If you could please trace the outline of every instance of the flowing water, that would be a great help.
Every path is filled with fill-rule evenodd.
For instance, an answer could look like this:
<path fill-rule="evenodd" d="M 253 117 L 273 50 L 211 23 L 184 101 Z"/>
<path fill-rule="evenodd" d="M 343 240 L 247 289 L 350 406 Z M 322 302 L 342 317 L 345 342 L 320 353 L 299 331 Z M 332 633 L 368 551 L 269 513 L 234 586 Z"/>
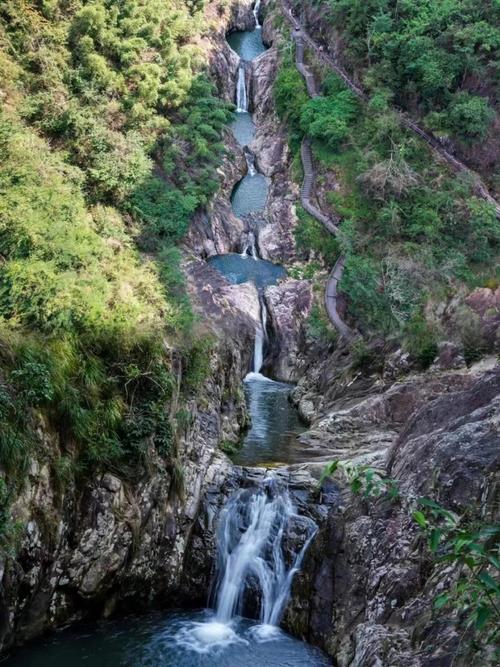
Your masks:
<path fill-rule="evenodd" d="M 266 48 L 262 40 L 261 30 L 256 30 L 252 32 L 234 32 L 229 35 L 227 39 L 233 50 L 240 56 L 241 60 L 238 74 L 238 78 L 235 101 L 238 111 L 235 115 L 232 123 L 231 128 L 235 137 L 242 147 L 250 144 L 254 138 L 256 129 L 251 114 L 248 110 L 248 93 L 246 89 L 245 72 L 245 62 L 250 62 L 260 55 L 265 52 Z M 254 9 L 254 15 L 258 14 L 260 3 Z"/>
<path fill-rule="evenodd" d="M 244 388 L 251 420 L 251 424 L 240 449 L 233 457 L 234 462 L 243 465 L 254 465 L 270 463 L 288 463 L 297 461 L 301 458 L 297 436 L 305 429 L 296 409 L 290 402 L 289 398 L 292 386 L 266 377 L 260 372 L 265 358 L 267 338 L 265 325 L 260 324 L 255 335 L 253 370 L 245 378 Z M 268 286 L 275 284 L 286 275 L 284 268 L 258 258 L 254 232 L 250 231 L 243 241 L 241 255 L 229 254 L 211 258 L 210 263 L 235 284 L 252 281 L 261 292 Z M 228 42 L 241 59 L 236 90 L 236 103 L 239 111 L 232 129 L 240 144 L 246 146 L 254 139 L 255 127 L 248 110 L 247 80 L 244 63 L 253 60 L 265 51 L 260 29 L 249 32 L 236 32 L 228 35 Z M 233 211 L 240 218 L 252 213 L 259 213 L 264 209 L 268 194 L 268 180 L 255 168 L 255 157 L 250 150 L 245 149 L 248 170 L 246 176 L 235 186 L 231 199 Z M 261 3 L 257 0 L 253 10 L 257 25 Z M 265 318 L 267 313 L 265 303 L 261 300 L 261 312 Z"/>
<path fill-rule="evenodd" d="M 261 27 L 259 14 L 260 10 L 261 0 L 256 0 L 253 10 L 254 17 L 256 25 L 256 29 L 260 29 Z"/>
<path fill-rule="evenodd" d="M 219 521 L 218 542 L 219 551 L 218 566 L 218 585 L 216 589 L 216 622 L 227 623 L 235 616 L 244 612 L 244 597 L 249 581 L 260 593 L 260 622 L 263 627 L 256 631 L 262 635 L 272 636 L 280 621 L 290 590 L 293 577 L 300 567 L 305 552 L 318 527 L 312 520 L 297 515 L 286 489 L 280 489 L 272 476 L 264 481 L 264 488 L 253 490 L 240 490 L 230 499 L 222 511 Z M 286 560 L 284 545 L 287 533 L 294 520 L 300 518 L 303 535 L 301 543 L 290 553 L 289 564 Z"/>
<path fill-rule="evenodd" d="M 238 72 L 236 102 L 237 107 L 236 112 L 239 113 L 248 112 L 248 99 L 246 87 L 246 73 L 244 63 L 240 61 Z"/>
<path fill-rule="evenodd" d="M 286 488 L 279 487 L 275 477 L 269 475 L 258 488 L 238 490 L 226 504 L 219 517 L 217 539 L 218 553 L 217 570 L 212 601 L 214 608 L 191 612 L 153 613 L 60 632 L 20 650 L 7 664 L 11 667 L 123 666 L 133 667 L 322 667 L 331 663 L 320 651 L 278 629 L 288 599 L 293 579 L 318 528 L 311 519 L 297 514 Z M 283 268 L 259 258 L 255 235 L 258 230 L 249 230 L 242 242 L 242 253 L 212 257 L 210 262 L 234 284 L 253 281 L 260 292 L 260 321 L 256 328 L 252 370 L 245 379 L 245 388 L 252 424 L 237 459 L 240 464 L 293 461 L 296 435 L 301 429 L 297 413 L 288 401 L 290 386 L 267 378 L 262 373 L 268 341 L 267 309 L 263 294 L 265 287 L 276 283 L 286 274 Z M 260 0 L 256 0 L 253 11 L 257 28 L 252 32 L 233 33 L 227 39 L 241 59 L 236 90 L 237 112 L 233 130 L 241 145 L 248 145 L 254 137 L 255 127 L 248 111 L 249 104 L 244 61 L 252 60 L 264 51 L 259 21 Z M 263 210 L 267 198 L 268 180 L 256 170 L 253 154 L 246 150 L 248 173 L 235 188 L 232 198 L 233 211 L 240 217 Z M 254 613 L 257 604 L 258 620 L 245 619 L 241 614 Z"/>

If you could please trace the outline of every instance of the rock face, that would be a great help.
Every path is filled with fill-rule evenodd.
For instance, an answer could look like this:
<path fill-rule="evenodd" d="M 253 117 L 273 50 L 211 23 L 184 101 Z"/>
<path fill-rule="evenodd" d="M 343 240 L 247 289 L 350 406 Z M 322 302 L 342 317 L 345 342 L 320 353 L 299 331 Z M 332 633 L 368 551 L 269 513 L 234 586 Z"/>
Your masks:
<path fill-rule="evenodd" d="M 293 631 L 324 647 L 341 667 L 384 665 L 418 667 L 471 665 L 469 658 L 454 656 L 461 641 L 450 613 L 437 619 L 433 612 L 433 598 L 457 577 L 456 571 L 427 557 L 417 526 L 411 517 L 410 499 L 425 496 L 437 498 L 440 504 L 460 513 L 473 509 L 489 523 L 499 522 L 498 501 L 500 458 L 500 367 L 492 362 L 488 371 L 484 363 L 470 369 L 413 375 L 384 388 L 380 379 L 370 385 L 349 381 L 328 392 L 328 378 L 315 396 L 308 395 L 324 416 L 313 420 L 312 428 L 304 437 L 306 442 L 320 442 L 320 456 L 360 462 L 373 461 L 398 483 L 403 501 L 396 505 L 385 499 L 365 501 L 344 490 L 338 507 L 333 511 L 310 552 L 303 572 L 297 577 L 292 604 L 288 608 L 287 621 Z"/>
<path fill-rule="evenodd" d="M 188 590 L 192 596 L 190 577 L 198 574 L 183 570 L 186 548 L 199 513 L 206 484 L 213 482 L 214 468 L 222 479 L 230 467 L 216 449 L 222 439 L 236 439 L 247 418 L 241 382 L 249 367 L 256 323 L 259 319 L 258 297 L 254 286 L 229 286 L 218 273 L 210 277 L 211 295 L 202 292 L 207 287 L 206 272 L 212 270 L 205 263 L 193 261 L 185 267 L 195 304 L 203 320 L 208 323 L 218 342 L 210 360 L 210 375 L 195 396 L 183 400 L 183 406 L 191 417 L 178 442 L 177 468 L 158 455 L 152 444 L 146 453 L 147 467 L 137 479 L 106 470 L 90 479 L 71 484 L 61 493 L 48 463 L 59 448 L 58 437 L 40 424 L 39 458 L 32 461 L 26 485 L 12 507 L 13 519 L 26 526 L 15 558 L 2 561 L 0 599 L 0 640 L 2 647 L 34 637 L 44 631 L 92 614 L 106 616 L 116 610 L 137 609 L 157 601 L 170 605 L 182 603 Z M 192 601 L 205 602 L 205 589 L 199 589 Z M 168 409 L 177 410 L 175 398 Z"/>
<path fill-rule="evenodd" d="M 289 177 L 290 158 L 286 133 L 275 114 L 272 89 L 277 70 L 278 48 L 273 46 L 252 63 L 252 100 L 257 129 L 256 136 L 250 147 L 252 151 L 257 157 L 257 164 L 260 171 L 272 180 L 264 215 L 266 223 L 259 232 L 259 248 L 262 258 L 276 262 L 288 262 L 295 258 L 296 251 L 293 230 L 297 222 L 294 205 L 298 195 L 298 190 Z"/>
<path fill-rule="evenodd" d="M 207 209 L 200 211 L 195 215 L 186 238 L 185 243 L 196 256 L 206 258 L 214 255 L 240 251 L 242 241 L 248 225 L 233 214 L 230 199 L 231 194 L 236 184 L 245 176 L 247 169 L 246 161 L 243 152 L 233 137 L 232 133 L 228 130 L 225 134 L 226 152 L 218 172 L 221 177 L 221 186 Z"/>
<path fill-rule="evenodd" d="M 271 322 L 274 335 L 280 343 L 273 348 L 272 363 L 273 373 L 276 379 L 288 382 L 296 381 L 297 361 L 301 344 L 304 323 L 310 312 L 313 300 L 310 282 L 289 279 L 275 286 L 268 287 L 265 292 L 265 299 Z"/>

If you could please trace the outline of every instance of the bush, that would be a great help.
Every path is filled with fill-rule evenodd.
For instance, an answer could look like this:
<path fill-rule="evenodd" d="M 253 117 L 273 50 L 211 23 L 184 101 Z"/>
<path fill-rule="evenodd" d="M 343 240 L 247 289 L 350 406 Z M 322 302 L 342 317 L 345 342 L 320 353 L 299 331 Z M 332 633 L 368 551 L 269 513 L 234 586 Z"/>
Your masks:
<path fill-rule="evenodd" d="M 303 78 L 297 70 L 290 54 L 283 59 L 275 80 L 273 92 L 277 112 L 280 117 L 285 120 L 293 131 L 300 134 L 301 132 L 301 116 L 304 105 L 308 103 L 309 99 Z"/>
<path fill-rule="evenodd" d="M 436 358 L 438 351 L 436 334 L 434 330 L 425 320 L 421 315 L 415 315 L 407 324 L 405 328 L 405 335 L 406 349 L 416 360 L 422 369 L 428 368 Z"/>
<path fill-rule="evenodd" d="M 351 125 L 359 110 L 359 104 L 353 93 L 349 90 L 344 88 L 325 97 L 318 97 L 311 99 L 303 106 L 300 117 L 300 127 L 310 137 L 326 144 L 329 148 L 336 150 L 339 146 L 349 135 Z M 329 86 L 329 90 L 334 90 L 333 86 Z"/>
<path fill-rule="evenodd" d="M 311 216 L 300 207 L 297 207 L 297 213 L 299 221 L 294 230 L 294 235 L 298 249 L 318 253 L 329 266 L 333 266 L 339 255 L 339 244 L 335 237 L 325 229 L 323 225 Z"/>
<path fill-rule="evenodd" d="M 465 92 L 459 92 L 454 95 L 445 116 L 446 120 L 446 125 L 452 133 L 459 137 L 463 141 L 469 143 L 482 140 L 486 137 L 492 122 L 495 116 L 495 112 L 489 105 L 487 99 Z"/>

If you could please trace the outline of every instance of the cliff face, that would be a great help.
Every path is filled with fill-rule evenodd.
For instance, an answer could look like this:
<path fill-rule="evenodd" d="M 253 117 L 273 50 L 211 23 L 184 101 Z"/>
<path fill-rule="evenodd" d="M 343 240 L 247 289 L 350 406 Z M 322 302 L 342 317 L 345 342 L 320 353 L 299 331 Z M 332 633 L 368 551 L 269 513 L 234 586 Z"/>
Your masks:
<path fill-rule="evenodd" d="M 397 481 L 403 501 L 395 504 L 383 499 L 362 500 L 345 487 L 339 505 L 332 511 L 309 555 L 304 571 L 297 579 L 287 621 L 295 632 L 324 647 L 341 667 L 384 665 L 427 667 L 434 665 L 470 665 L 470 654 L 460 657 L 461 635 L 455 614 L 437 615 L 432 600 L 455 581 L 459 573 L 453 566 L 431 560 L 407 503 L 420 497 L 431 497 L 450 510 L 491 523 L 498 523 L 498 504 L 500 457 L 500 367 L 493 357 L 467 369 L 463 364 L 456 368 L 434 366 L 425 373 L 401 373 L 404 356 L 396 352 L 382 373 L 351 371 L 346 350 L 338 350 L 325 362 L 311 367 L 295 393 L 312 424 L 303 437 L 306 460 L 318 460 L 310 468 L 322 469 L 325 461 L 337 459 L 376 466 Z"/>
<path fill-rule="evenodd" d="M 26 483 L 11 509 L 14 520 L 25 526 L 15 558 L 2 561 L 1 616 L 0 635 L 3 648 L 33 637 L 44 631 L 92 614 L 101 615 L 158 602 L 170 605 L 183 602 L 190 575 L 183 567 L 190 535 L 197 518 L 207 479 L 213 478 L 213 469 L 225 471 L 224 457 L 217 453 L 220 440 L 238 437 L 238 430 L 246 422 L 246 409 L 240 383 L 249 368 L 258 307 L 257 295 L 251 286 L 230 286 L 215 276 L 210 277 L 217 297 L 212 300 L 201 294 L 209 267 L 195 261 L 186 267 L 190 288 L 200 314 L 206 321 L 217 341 L 210 359 L 210 374 L 193 396 L 171 401 L 170 411 L 182 408 L 190 418 L 178 442 L 177 468 L 171 468 L 151 445 L 146 453 L 147 466 L 138 479 L 109 470 L 67 486 L 62 493 L 50 469 L 51 453 L 59 447 L 57 434 L 47 432 L 42 423 L 39 428 L 38 456 L 31 463 Z M 204 601 L 205 589 L 198 589 L 197 601 Z M 253 311 L 248 305 L 255 302 Z"/>

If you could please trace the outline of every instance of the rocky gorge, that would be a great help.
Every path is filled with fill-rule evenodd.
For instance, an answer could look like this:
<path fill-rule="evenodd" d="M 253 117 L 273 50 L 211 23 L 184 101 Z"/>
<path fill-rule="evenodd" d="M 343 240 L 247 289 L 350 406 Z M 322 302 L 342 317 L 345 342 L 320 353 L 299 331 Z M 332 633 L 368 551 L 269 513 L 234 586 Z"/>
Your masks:
<path fill-rule="evenodd" d="M 300 264 L 294 233 L 299 187 L 294 181 L 286 127 L 274 113 L 273 84 L 279 64 L 279 47 L 288 36 L 278 26 L 279 6 L 267 1 L 256 10 L 263 16 L 262 39 L 268 49 L 245 66 L 246 88 L 255 129 L 253 141 L 243 149 L 229 130 L 225 135 L 226 151 L 220 170 L 223 184 L 207 208 L 195 215 L 185 242 L 183 265 L 189 293 L 202 326 L 217 341 L 209 359 L 209 377 L 183 408 L 189 416 L 176 444 L 181 470 L 169 467 L 151 447 L 146 477 L 135 480 L 124 479 L 112 469 L 75 483 L 61 498 L 47 463 L 50 450 L 59 448 L 58 436 L 39 423 L 40 456 L 31 463 L 27 482 L 11 508 L 14 519 L 25 526 L 15 558 L 5 558 L 2 569 L 0 636 L 4 650 L 59 627 L 94 616 L 107 618 L 141 609 L 203 607 L 206 603 L 217 566 L 217 526 L 226 503 L 238 490 L 265 488 L 270 473 L 287 490 L 296 512 L 287 528 L 283 550 L 287 564 L 306 546 L 282 621 L 289 633 L 323 649 L 327 662 L 306 661 L 301 664 L 333 664 L 343 667 L 431 667 L 470 664 L 459 656 L 460 638 L 454 618 L 435 618 L 433 597 L 457 578 L 459 570 L 430 560 L 411 514 L 411 501 L 421 496 L 432 496 L 458 513 L 472 505 L 491 523 L 498 523 L 500 368 L 493 354 L 467 366 L 456 343 L 443 340 L 432 366 L 424 372 L 401 348 L 372 341 L 362 359 L 356 345 L 340 337 L 320 341 L 310 334 L 309 317 L 318 298 L 311 280 L 286 276 L 260 289 L 253 281 L 232 282 L 207 259 L 244 252 L 249 233 L 254 234 L 257 257 L 289 268 Z M 290 398 L 304 423 L 293 444 L 294 459 L 246 466 L 232 464 L 220 445 L 238 443 L 248 428 L 251 405 L 241 383 L 250 370 L 282 383 L 296 383 Z M 255 6 L 250 2 L 237 0 L 220 11 L 211 3 L 206 14 L 214 25 L 206 44 L 211 73 L 223 98 L 233 102 L 241 60 L 226 42 L 226 33 L 255 29 Z M 326 463 L 335 459 L 376 468 L 398 483 L 403 502 L 395 505 L 385 498 L 367 499 L 354 494 L 341 476 L 318 483 Z M 231 196 L 249 170 L 246 150 L 254 157 L 256 170 L 267 179 L 268 189 L 264 209 L 244 216 L 235 215 Z M 470 299 L 486 337 L 496 338 L 500 319 L 495 292 L 472 293 Z M 243 597 L 245 614 L 256 618 L 263 593 L 253 579 Z M 255 369 L 256 337 L 259 330 L 265 340 L 261 367 Z M 307 545 L 309 520 L 318 528 Z M 169 408 L 174 414 L 179 408 L 174 398 Z"/>

